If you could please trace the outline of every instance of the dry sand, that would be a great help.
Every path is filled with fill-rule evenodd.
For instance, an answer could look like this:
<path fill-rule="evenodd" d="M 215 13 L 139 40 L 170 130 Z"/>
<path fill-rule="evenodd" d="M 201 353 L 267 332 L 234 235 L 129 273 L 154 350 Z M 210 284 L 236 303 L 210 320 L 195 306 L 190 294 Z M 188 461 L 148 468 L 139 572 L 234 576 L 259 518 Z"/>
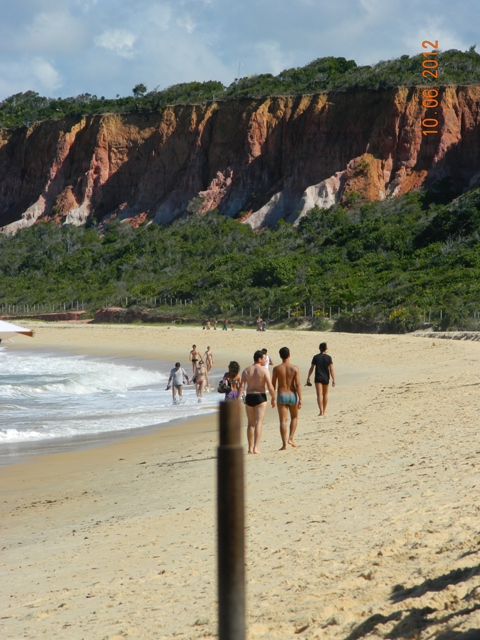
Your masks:
<path fill-rule="evenodd" d="M 33 343 L 38 347 L 56 346 L 84 353 L 133 355 L 185 360 L 192 343 L 211 346 L 218 366 L 224 367 L 232 357 L 246 367 L 255 348 L 266 346 L 276 362 L 279 346 L 289 346 L 305 380 L 310 359 L 321 340 L 327 339 L 337 374 L 337 387 L 331 391 L 328 417 L 317 418 L 313 387 L 306 390 L 297 436 L 298 448 L 281 453 L 276 410 L 267 409 L 262 456 L 245 456 L 247 506 L 247 622 L 249 639 L 312 638 L 353 640 L 383 637 L 453 640 L 480 638 L 480 546 L 478 497 L 480 353 L 480 343 L 426 339 L 412 336 L 370 336 L 301 332 L 209 331 L 191 328 L 92 326 L 38 327 Z M 217 429 L 215 416 L 94 449 L 37 457 L 28 463 L 1 468 L 2 568 L 0 636 L 7 639 L 28 639 L 213 638 L 216 633 L 215 465 Z"/>

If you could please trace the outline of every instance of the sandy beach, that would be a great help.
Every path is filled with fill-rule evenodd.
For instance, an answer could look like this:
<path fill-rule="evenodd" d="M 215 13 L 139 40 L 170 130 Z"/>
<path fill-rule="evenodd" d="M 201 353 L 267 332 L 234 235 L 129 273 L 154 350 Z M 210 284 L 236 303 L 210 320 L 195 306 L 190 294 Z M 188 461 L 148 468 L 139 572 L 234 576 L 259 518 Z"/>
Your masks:
<path fill-rule="evenodd" d="M 267 409 L 260 456 L 245 455 L 247 544 L 247 623 L 249 639 L 308 638 L 354 640 L 376 638 L 467 640 L 480 637 L 480 547 L 478 494 L 480 478 L 477 467 L 480 457 L 480 343 L 419 337 L 280 331 L 204 331 L 198 328 L 66 324 L 36 327 L 34 339 L 16 337 L 15 347 L 56 348 L 82 354 L 127 356 L 187 362 L 191 345 L 212 346 L 216 368 L 225 368 L 231 358 L 249 366 L 254 349 L 267 347 L 276 365 L 280 346 L 288 346 L 304 380 L 320 341 L 326 340 L 335 366 L 337 386 L 330 391 L 329 415 L 318 418 L 314 388 L 305 388 L 297 435 L 298 447 L 281 453 L 277 410 Z M 216 542 L 215 538 L 217 417 L 211 414 L 184 424 L 90 449 L 33 457 L 30 461 L 1 468 L 1 539 L 0 635 L 6 639 L 118 640 L 124 639 L 216 638 Z"/>

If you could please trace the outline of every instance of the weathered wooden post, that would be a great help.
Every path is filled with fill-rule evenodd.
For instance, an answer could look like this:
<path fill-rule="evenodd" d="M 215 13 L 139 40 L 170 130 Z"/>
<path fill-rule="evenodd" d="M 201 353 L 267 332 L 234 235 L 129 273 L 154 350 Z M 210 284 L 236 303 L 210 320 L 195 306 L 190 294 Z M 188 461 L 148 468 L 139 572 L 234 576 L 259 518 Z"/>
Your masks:
<path fill-rule="evenodd" d="M 217 524 L 218 546 L 218 568 L 219 640 L 245 640 L 246 633 L 245 620 L 245 529 L 244 506 L 244 455 L 240 434 L 241 425 L 240 416 L 240 403 L 235 401 L 220 402 L 219 423 L 220 441 L 218 449 L 217 472 Z"/>

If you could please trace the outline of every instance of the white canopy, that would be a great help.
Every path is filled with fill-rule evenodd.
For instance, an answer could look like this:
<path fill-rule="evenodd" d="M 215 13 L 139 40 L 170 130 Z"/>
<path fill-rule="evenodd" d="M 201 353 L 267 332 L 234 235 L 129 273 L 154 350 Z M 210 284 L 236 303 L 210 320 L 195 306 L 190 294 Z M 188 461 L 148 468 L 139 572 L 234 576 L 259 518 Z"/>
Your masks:
<path fill-rule="evenodd" d="M 2 334 L 14 333 L 18 333 L 26 335 L 33 337 L 33 330 L 27 329 L 19 326 L 15 324 L 0 320 L 0 339 Z"/>

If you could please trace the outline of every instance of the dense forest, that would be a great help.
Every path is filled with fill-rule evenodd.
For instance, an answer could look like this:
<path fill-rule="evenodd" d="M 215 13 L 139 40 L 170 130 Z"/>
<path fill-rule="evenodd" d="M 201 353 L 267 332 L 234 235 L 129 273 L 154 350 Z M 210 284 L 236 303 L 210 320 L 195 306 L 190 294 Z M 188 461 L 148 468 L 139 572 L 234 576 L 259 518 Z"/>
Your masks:
<path fill-rule="evenodd" d="M 340 308 L 342 312 L 335 328 L 343 330 L 378 330 L 401 333 L 420 327 L 433 311 L 432 324 L 442 328 L 471 328 L 479 322 L 476 318 L 480 303 L 480 187 L 447 203 L 448 184 L 440 184 L 429 193 L 413 192 L 398 198 L 348 207 L 334 206 L 326 210 L 312 209 L 296 228 L 282 221 L 274 228 L 255 232 L 248 226 L 213 212 L 203 215 L 187 214 L 168 227 L 146 224 L 138 229 L 117 222 L 104 229 L 39 224 L 21 231 L 14 236 L 0 236 L 0 302 L 16 304 L 86 300 L 93 309 L 105 303 L 136 305 L 147 297 L 187 299 L 193 301 L 187 311 L 197 317 L 219 315 L 238 316 L 241 308 L 302 309 L 313 305 L 317 311 L 313 327 L 324 327 L 321 309 Z"/>
<path fill-rule="evenodd" d="M 254 98 L 270 96 L 311 94 L 326 91 L 348 91 L 362 89 L 382 89 L 399 86 L 431 85 L 422 76 L 423 54 L 413 56 L 404 55 L 397 59 L 379 62 L 373 65 L 359 66 L 354 61 L 343 58 L 327 57 L 317 59 L 303 67 L 284 70 L 279 75 L 261 74 L 236 79 L 228 88 L 218 81 L 181 83 L 162 90 L 156 89 L 149 91 L 141 82 L 133 88 L 131 96 L 109 99 L 86 93 L 73 97 L 56 99 L 44 97 L 33 91 L 16 94 L 0 102 L 0 128 L 12 128 L 27 127 L 38 121 L 71 117 L 77 118 L 87 115 L 107 113 L 145 113 L 160 112 L 168 106 L 178 104 L 204 103 L 210 101 L 233 100 L 240 98 Z M 444 85 L 453 84 L 457 85 L 480 84 L 480 56 L 473 46 L 467 51 L 450 50 L 438 53 L 438 83 Z"/>

